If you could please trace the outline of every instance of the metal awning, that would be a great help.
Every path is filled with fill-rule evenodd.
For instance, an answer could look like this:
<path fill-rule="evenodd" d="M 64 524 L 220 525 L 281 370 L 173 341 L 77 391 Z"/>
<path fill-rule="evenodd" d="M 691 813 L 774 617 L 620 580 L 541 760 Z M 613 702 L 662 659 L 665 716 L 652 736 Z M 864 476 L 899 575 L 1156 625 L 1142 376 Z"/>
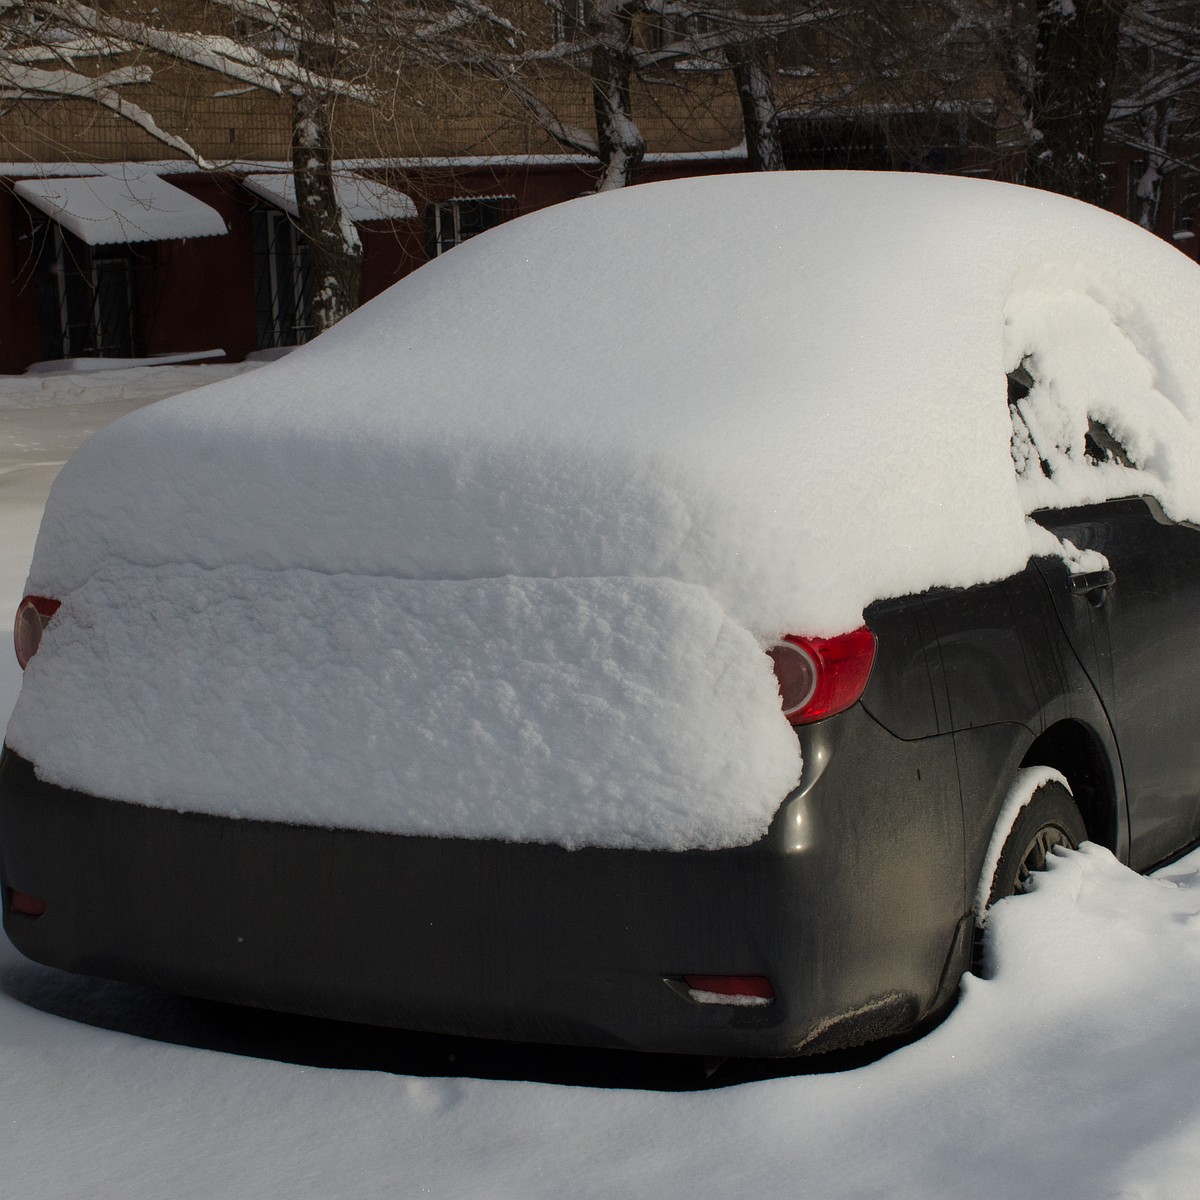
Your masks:
<path fill-rule="evenodd" d="M 409 196 L 371 178 L 352 172 L 336 172 L 335 183 L 340 205 L 353 222 L 409 220 L 418 217 L 416 205 Z M 260 198 L 284 210 L 293 217 L 298 217 L 293 173 L 289 172 L 257 173 L 244 176 L 242 180 L 247 189 Z"/>
<path fill-rule="evenodd" d="M 224 220 L 215 209 L 151 173 L 22 180 L 13 185 L 15 193 L 91 246 L 116 243 L 135 243 L 222 235 L 227 232 Z"/>

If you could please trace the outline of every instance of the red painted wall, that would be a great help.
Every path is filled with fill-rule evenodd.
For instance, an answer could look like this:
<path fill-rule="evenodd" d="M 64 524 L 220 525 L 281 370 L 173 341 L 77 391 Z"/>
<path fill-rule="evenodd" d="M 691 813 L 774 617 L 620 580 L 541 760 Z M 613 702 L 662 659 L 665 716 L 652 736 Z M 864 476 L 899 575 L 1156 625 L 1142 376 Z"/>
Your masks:
<path fill-rule="evenodd" d="M 168 181 L 220 212 L 229 231 L 225 236 L 159 242 L 140 278 L 143 351 L 148 355 L 219 349 L 236 360 L 257 347 L 253 281 L 253 251 L 249 213 L 253 199 L 231 176 L 173 175 Z"/>
<path fill-rule="evenodd" d="M 27 210 L 16 198 L 9 185 L 0 189 L 0 282 L 0 307 L 0 373 L 18 373 L 39 357 L 39 343 L 36 296 L 31 262 L 32 240 L 32 220 Z"/>

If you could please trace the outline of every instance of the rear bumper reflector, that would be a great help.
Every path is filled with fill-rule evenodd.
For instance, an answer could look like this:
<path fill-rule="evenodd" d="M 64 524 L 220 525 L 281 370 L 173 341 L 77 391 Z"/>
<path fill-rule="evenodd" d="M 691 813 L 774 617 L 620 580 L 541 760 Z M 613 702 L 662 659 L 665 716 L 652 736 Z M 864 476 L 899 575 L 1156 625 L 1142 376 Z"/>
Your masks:
<path fill-rule="evenodd" d="M 704 975 L 688 974 L 682 977 L 690 999 L 698 1003 L 749 1006 L 759 1006 L 771 1004 L 774 999 L 774 991 L 771 981 L 765 976 Z"/>
<path fill-rule="evenodd" d="M 32 917 L 39 917 L 47 910 L 47 901 L 13 889 L 9 889 L 9 907 L 10 911 Z"/>

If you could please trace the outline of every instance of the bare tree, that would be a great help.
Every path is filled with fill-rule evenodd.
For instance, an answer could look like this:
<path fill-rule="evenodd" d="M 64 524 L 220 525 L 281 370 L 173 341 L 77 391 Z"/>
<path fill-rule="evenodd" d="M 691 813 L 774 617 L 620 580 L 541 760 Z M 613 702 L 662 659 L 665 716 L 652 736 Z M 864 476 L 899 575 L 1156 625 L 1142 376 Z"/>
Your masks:
<path fill-rule="evenodd" d="M 753 171 L 774 171 L 784 169 L 784 159 L 779 127 L 779 113 L 776 101 L 769 43 L 762 38 L 731 44 L 726 50 L 738 92 L 749 167 Z"/>
<path fill-rule="evenodd" d="M 124 11 L 121 15 L 75 0 L 7 0 L 4 29 L 10 34 L 7 61 L 0 64 L 12 92 L 52 99 L 85 99 L 103 105 L 204 168 L 212 166 L 199 151 L 125 96 L 125 88 L 153 80 L 155 56 L 191 64 L 257 89 L 291 97 L 293 104 L 293 154 L 300 225 L 312 248 L 316 272 L 314 320 L 318 330 L 328 327 L 357 304 L 362 251 L 355 228 L 342 214 L 332 179 L 331 126 L 327 117 L 332 96 L 369 102 L 372 94 L 368 86 L 337 76 L 338 57 L 329 54 L 318 64 L 308 47 L 325 39 L 326 30 L 304 24 L 294 10 L 268 0 L 229 0 L 228 8 L 241 23 L 239 40 L 218 32 L 191 30 L 164 24 L 158 9 Z M 136 63 L 88 76 L 76 69 L 76 59 L 83 56 L 102 59 L 136 57 Z M 58 62 L 56 71 L 22 69 L 17 55 Z"/>
<path fill-rule="evenodd" d="M 1036 136 L 1027 156 L 1025 183 L 1102 204 L 1107 199 L 1108 185 L 1102 167 L 1104 137 L 1113 102 L 1119 60 L 1120 28 L 1127 4 L 1125 0 L 1037 0 L 1035 53 L 1023 98 Z"/>
<path fill-rule="evenodd" d="M 631 90 L 640 51 L 635 36 L 635 20 L 646 11 L 647 0 L 540 0 L 542 30 L 550 31 L 549 46 L 538 30 L 522 32 L 512 40 L 510 52 L 494 54 L 480 51 L 472 65 L 498 79 L 562 148 L 596 159 L 601 167 L 596 190 L 609 190 L 632 182 L 645 154 L 645 141 L 632 112 Z M 585 78 L 591 93 L 594 124 L 590 131 L 561 117 L 555 87 L 545 87 L 546 72 L 558 74 L 556 81 Z"/>
<path fill-rule="evenodd" d="M 1200 4 L 1193 0 L 1141 0 L 1130 7 L 1123 31 L 1123 69 L 1119 94 L 1110 115 L 1109 137 L 1137 152 L 1142 166 L 1136 186 L 1136 220 L 1148 229 L 1157 228 L 1164 180 L 1174 174 L 1194 185 L 1200 177 Z"/>
<path fill-rule="evenodd" d="M 931 0 L 922 19 L 940 10 L 945 39 L 933 41 L 913 62 L 912 70 L 950 59 L 943 51 L 971 46 L 977 52 L 972 72 L 987 85 L 989 62 L 996 72 L 989 89 L 1001 113 L 1012 111 L 1020 136 L 1011 143 L 1023 164 L 1022 181 L 1101 204 L 1109 202 L 1111 183 L 1103 168 L 1113 146 L 1122 144 L 1138 153 L 1135 216 L 1147 228 L 1157 228 L 1164 179 L 1175 173 L 1181 180 L 1200 181 L 1200 2 L 1190 0 Z"/>
<path fill-rule="evenodd" d="M 1024 183 L 1101 204 L 1107 199 L 1108 185 L 1102 166 L 1106 130 L 1115 99 L 1121 60 L 1122 25 L 1133 0 L 945 0 L 943 8 L 952 14 L 952 37 L 970 39 L 991 58 L 999 74 L 997 95 L 1015 103 L 1023 133 Z"/>
<path fill-rule="evenodd" d="M 755 169 L 778 169 L 782 164 L 771 62 L 778 39 L 785 33 L 836 19 L 847 7 L 815 0 L 580 0 L 539 0 L 550 43 L 535 30 L 523 30 L 499 56 L 480 56 L 475 65 L 499 79 L 550 136 L 563 148 L 598 161 L 597 191 L 620 187 L 635 181 L 647 146 L 633 107 L 635 85 L 662 80 L 664 69 L 674 64 L 696 63 L 726 74 L 738 91 L 749 158 Z M 573 78 L 591 91 L 593 126 L 585 129 L 562 116 L 562 80 Z"/>
<path fill-rule="evenodd" d="M 285 64 L 291 78 L 285 87 L 292 101 L 291 160 L 300 230 L 306 239 L 313 278 L 312 313 L 317 332 L 329 327 L 357 305 L 362 271 L 362 247 L 356 228 L 341 206 L 334 171 L 340 107 L 348 102 L 378 103 L 424 69 L 467 66 L 484 48 L 511 47 L 516 28 L 481 0 L 344 0 L 212 0 L 228 9 L 237 21 L 243 43 L 272 61 Z"/>
<path fill-rule="evenodd" d="M 153 138 L 172 149 L 201 162 L 200 157 L 185 140 L 162 128 L 152 114 L 127 96 L 128 89 L 151 82 L 153 72 L 140 64 L 112 66 L 107 60 L 135 52 L 133 44 L 55 22 L 54 14 L 24 0 L 0 0 L 0 101 L 7 106 L 23 102 L 68 101 L 80 100 L 93 103 L 136 125 Z M 92 73 L 79 68 L 80 60 L 92 68 Z"/>
<path fill-rule="evenodd" d="M 127 89 L 151 82 L 160 62 L 185 63 L 254 89 L 274 94 L 290 106 L 291 152 L 299 226 L 309 246 L 313 280 L 313 322 L 319 333 L 358 305 L 363 250 L 356 229 L 342 208 L 334 175 L 339 105 L 378 105 L 412 70 L 474 57 L 488 37 L 509 36 L 510 24 L 478 0 L 208 0 L 206 28 L 188 28 L 182 22 L 196 10 L 180 9 L 176 21 L 153 4 L 127 3 L 118 11 L 80 0 L 0 0 L 0 97 L 89 100 L 138 125 L 151 136 L 205 168 L 212 166 L 197 149 L 126 96 Z M 88 58 L 93 70 L 79 70 L 80 58 Z M 110 59 L 131 60 L 107 70 Z"/>

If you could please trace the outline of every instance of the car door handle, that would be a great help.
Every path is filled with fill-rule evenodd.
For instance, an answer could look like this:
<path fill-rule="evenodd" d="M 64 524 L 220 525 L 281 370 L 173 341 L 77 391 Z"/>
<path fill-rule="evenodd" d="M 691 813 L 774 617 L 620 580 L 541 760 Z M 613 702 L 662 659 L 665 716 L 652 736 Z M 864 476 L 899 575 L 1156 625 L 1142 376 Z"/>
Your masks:
<path fill-rule="evenodd" d="M 1069 587 L 1074 594 L 1085 596 L 1092 605 L 1098 607 L 1104 603 L 1106 591 L 1115 584 L 1115 572 L 1110 569 L 1096 571 L 1069 576 Z"/>

